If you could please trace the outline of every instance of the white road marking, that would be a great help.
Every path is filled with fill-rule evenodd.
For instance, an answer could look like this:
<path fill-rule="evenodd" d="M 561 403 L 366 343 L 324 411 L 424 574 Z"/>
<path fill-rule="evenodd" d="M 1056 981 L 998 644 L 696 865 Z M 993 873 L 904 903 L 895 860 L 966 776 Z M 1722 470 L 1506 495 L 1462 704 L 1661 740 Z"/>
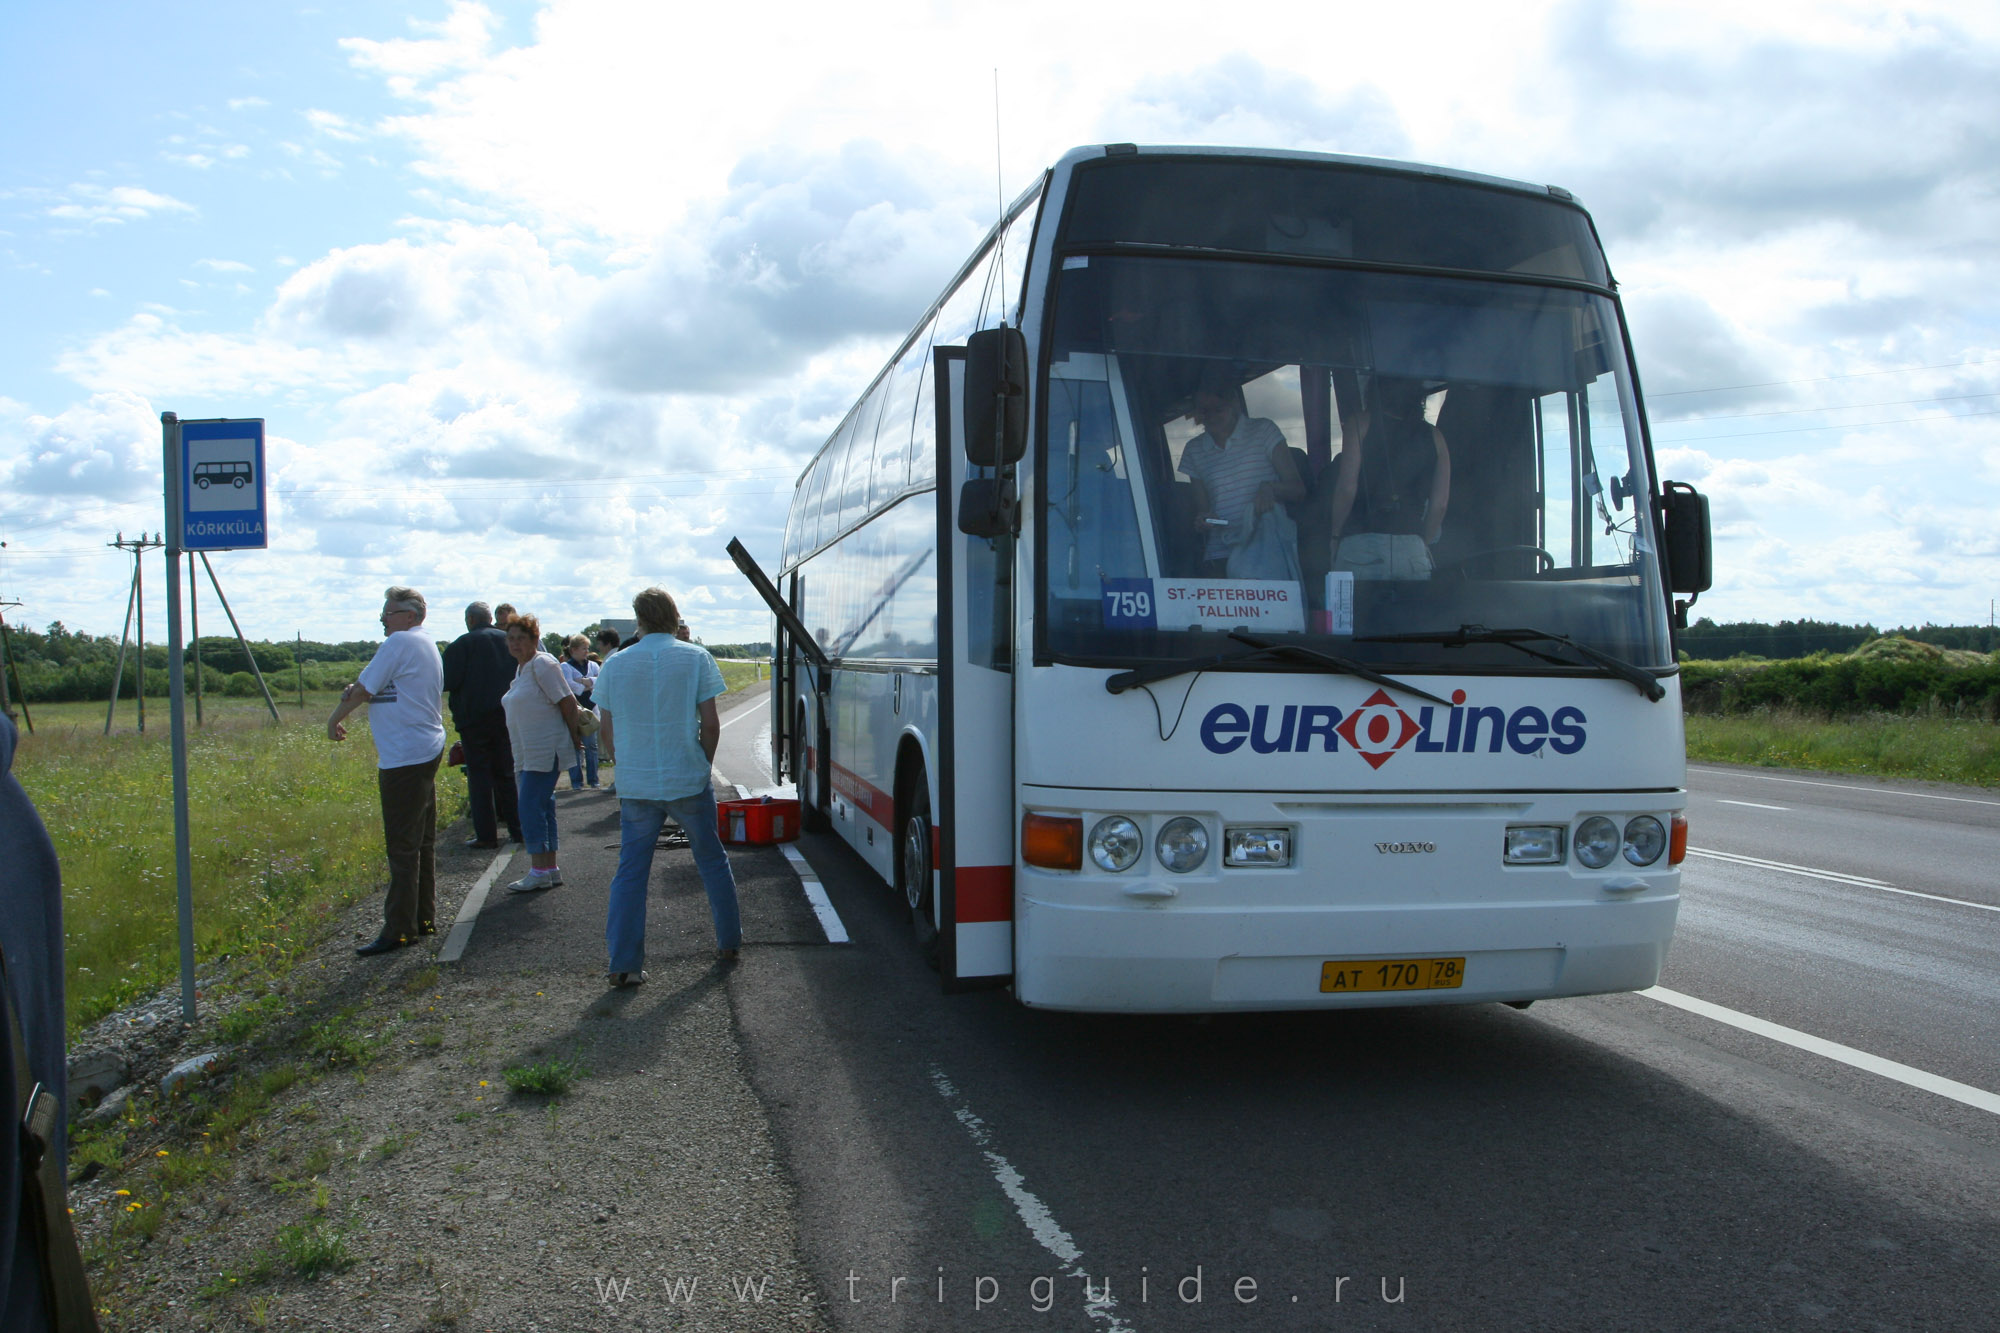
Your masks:
<path fill-rule="evenodd" d="M 2000 1095 L 1755 1017 L 1661 987 L 1655 986 L 1638 994 L 1772 1040 L 1992 1113 L 2000 1115 Z"/>
<path fill-rule="evenodd" d="M 733 712 L 728 716 L 721 719 L 720 726 L 725 728 L 746 717 L 756 715 L 767 715 L 769 700 L 765 699 L 753 702 Z"/>
<path fill-rule="evenodd" d="M 798 876 L 798 884 L 826 936 L 827 945 L 849 945 L 848 929 L 820 881 L 820 877 L 790 843 L 778 843 L 778 849 L 792 865 L 792 873 Z M 741 708 L 721 721 L 724 728 L 753 714 L 769 717 L 768 699 Z M 746 801 L 756 794 L 740 783 L 732 783 L 739 801 Z M 764 749 L 770 749 L 770 730 L 764 731 Z"/>
<path fill-rule="evenodd" d="M 1752 802 L 1717 798 L 1717 803 L 1782 812 L 1787 812 L 1791 808 Z"/>
<path fill-rule="evenodd" d="M 462 903 L 455 921 L 438 956 L 439 962 L 450 963 L 460 960 L 468 944 L 475 923 L 490 889 L 510 860 L 513 853 L 511 847 L 500 851 L 483 873 Z"/>
<path fill-rule="evenodd" d="M 1015 1207 L 1017 1214 L 1035 1240 L 1064 1265 L 1063 1276 L 1083 1279 L 1087 1314 L 1115 1333 L 1131 1333 L 1131 1328 L 1117 1314 L 1108 1279 L 1103 1282 L 1101 1291 L 1093 1291 L 1081 1251 L 1067 1231 L 1058 1224 L 1045 1204 L 1027 1188 L 1023 1175 L 1004 1157 L 990 1148 L 991 1135 L 984 1121 L 959 1099 L 958 1092 L 940 1068 L 933 1066 L 930 1072 L 933 1085 L 983 1155 L 996 1182 Z"/>
<path fill-rule="evenodd" d="M 778 844 L 800 880 L 802 890 L 820 922 L 830 944 L 845 944 L 850 942 L 850 937 L 816 874 L 795 847 L 788 844 Z"/>
<path fill-rule="evenodd" d="M 2000 905 L 1982 903 L 1902 888 L 1875 879 L 1740 855 L 1701 849 L 1689 848 L 1688 855 L 1799 875 L 1906 896 L 1993 912 L 2000 912 Z"/>
<path fill-rule="evenodd" d="M 1718 769 L 1690 766 L 1687 771 L 1691 773 L 1707 773 L 1721 776 L 1749 778 L 1766 781 L 1835 788 L 1845 790 L 1993 806 L 2000 807 L 2000 800 L 1956 797 L 1934 793 L 1908 791 L 1889 787 L 1868 786 L 1791 778 L 1731 769 Z"/>

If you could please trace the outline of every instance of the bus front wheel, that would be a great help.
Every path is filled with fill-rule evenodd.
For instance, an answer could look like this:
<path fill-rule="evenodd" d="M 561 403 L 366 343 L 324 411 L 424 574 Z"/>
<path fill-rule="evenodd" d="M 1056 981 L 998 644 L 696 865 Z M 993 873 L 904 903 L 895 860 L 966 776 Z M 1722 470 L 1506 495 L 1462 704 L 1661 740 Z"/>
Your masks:
<path fill-rule="evenodd" d="M 913 776 L 913 785 L 906 799 L 898 866 L 899 887 L 910 912 L 915 937 L 922 954 L 933 967 L 937 966 L 938 937 L 934 899 L 934 868 L 932 858 L 932 832 L 926 775 L 919 769 Z"/>

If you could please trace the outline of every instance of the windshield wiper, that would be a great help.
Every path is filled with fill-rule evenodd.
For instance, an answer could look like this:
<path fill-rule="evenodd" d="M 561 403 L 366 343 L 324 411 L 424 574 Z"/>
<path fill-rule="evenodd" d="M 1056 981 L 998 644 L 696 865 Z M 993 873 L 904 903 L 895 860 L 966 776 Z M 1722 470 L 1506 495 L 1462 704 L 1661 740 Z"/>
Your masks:
<path fill-rule="evenodd" d="M 1395 689 L 1449 707 L 1449 701 L 1373 670 L 1357 662 L 1292 643 L 1261 639 L 1240 628 L 1231 631 L 1230 640 L 1247 645 L 1249 651 L 1186 661 L 1166 662 L 1115 674 L 1105 681 L 1107 692 L 1115 694 L 1176 675 L 1265 659 L 1288 657 L 1354 676 L 1383 687 Z"/>
<path fill-rule="evenodd" d="M 1495 629 L 1476 624 L 1462 624 L 1458 630 L 1374 636 L 1367 636 L 1356 641 L 1395 643 L 1431 643 L 1454 647 L 1472 644 L 1502 644 L 1552 664 L 1573 667 L 1582 664 L 1528 647 L 1530 642 L 1550 642 L 1566 647 L 1606 673 L 1630 683 L 1650 701 L 1658 702 L 1666 693 L 1655 676 L 1645 669 L 1566 636 L 1526 627 Z"/>

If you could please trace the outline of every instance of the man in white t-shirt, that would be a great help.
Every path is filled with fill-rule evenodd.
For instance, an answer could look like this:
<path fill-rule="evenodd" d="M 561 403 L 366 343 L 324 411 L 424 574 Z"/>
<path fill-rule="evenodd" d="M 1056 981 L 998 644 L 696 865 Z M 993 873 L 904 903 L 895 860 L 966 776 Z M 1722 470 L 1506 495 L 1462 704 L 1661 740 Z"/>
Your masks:
<path fill-rule="evenodd" d="M 435 933 L 435 774 L 445 747 L 441 652 L 422 626 L 427 610 L 423 594 L 409 587 L 388 587 L 380 619 L 387 636 L 356 682 L 347 686 L 326 727 L 329 738 L 337 742 L 347 737 L 343 719 L 363 704 L 369 704 L 370 729 L 378 752 L 378 779 L 390 876 L 381 935 L 355 951 L 362 956 L 382 954 L 415 942 L 420 935 Z"/>
<path fill-rule="evenodd" d="M 1233 551 L 1250 543 L 1261 519 L 1278 505 L 1293 505 L 1304 499 L 1307 491 L 1280 430 L 1270 419 L 1249 417 L 1241 387 L 1217 371 L 1204 375 L 1190 414 L 1205 430 L 1188 441 L 1178 467 L 1194 484 L 1197 537 L 1204 545 L 1205 573 L 1212 577 L 1223 575 Z M 1282 577 L 1275 573 L 1237 577 Z"/>

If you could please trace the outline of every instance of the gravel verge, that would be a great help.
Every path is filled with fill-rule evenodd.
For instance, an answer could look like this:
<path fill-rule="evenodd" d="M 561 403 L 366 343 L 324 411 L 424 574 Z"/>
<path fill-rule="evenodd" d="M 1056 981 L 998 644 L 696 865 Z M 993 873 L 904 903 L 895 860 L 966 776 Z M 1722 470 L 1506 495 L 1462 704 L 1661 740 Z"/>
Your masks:
<path fill-rule="evenodd" d="M 178 995 L 111 1019 L 83 1042 L 121 1047 L 140 1086 L 111 1130 L 116 1160 L 95 1168 L 74 1153 L 71 1199 L 107 1330 L 200 1329 L 823 1329 L 831 1322 L 800 1254 L 795 1196 L 769 1119 L 746 1075 L 729 996 L 732 970 L 695 931 L 657 932 L 645 986 L 608 991 L 599 960 L 554 931 L 540 954 L 505 948 L 482 965 L 477 940 L 465 963 L 438 965 L 437 938 L 381 959 L 356 960 L 351 945 L 374 934 L 380 895 L 355 905 L 323 944 L 270 993 L 271 1019 L 233 1050 L 219 1040 L 213 1016 L 191 1031 L 178 1024 Z M 447 923 L 491 855 L 456 854 L 458 831 L 441 837 L 439 911 Z M 164 1100 L 150 1092 L 172 1062 L 214 1049 L 226 1056 L 207 1076 Z M 575 1080 L 561 1095 L 510 1091 L 505 1070 L 561 1063 Z M 564 848 L 565 875 L 608 883 L 601 814 L 588 847 Z M 685 853 L 660 853 L 653 893 L 700 900 Z M 267 1104 L 232 1133 L 228 1114 L 272 1088 Z M 582 922 L 592 908 L 580 895 L 559 905 Z M 752 941 L 739 968 L 772 965 Z"/>

